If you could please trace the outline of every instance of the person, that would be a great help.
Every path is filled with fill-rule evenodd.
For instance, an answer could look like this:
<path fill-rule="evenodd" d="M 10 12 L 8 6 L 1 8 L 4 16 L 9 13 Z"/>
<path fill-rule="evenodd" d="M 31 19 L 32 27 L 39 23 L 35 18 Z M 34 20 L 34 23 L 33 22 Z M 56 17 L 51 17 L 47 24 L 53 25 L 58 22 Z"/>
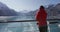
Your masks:
<path fill-rule="evenodd" d="M 47 14 L 44 7 L 42 6 L 41 5 L 36 15 L 36 19 L 38 24 L 39 30 L 41 32 L 47 32 L 48 28 L 47 29 L 47 24 L 46 17 L 47 19 Z"/>

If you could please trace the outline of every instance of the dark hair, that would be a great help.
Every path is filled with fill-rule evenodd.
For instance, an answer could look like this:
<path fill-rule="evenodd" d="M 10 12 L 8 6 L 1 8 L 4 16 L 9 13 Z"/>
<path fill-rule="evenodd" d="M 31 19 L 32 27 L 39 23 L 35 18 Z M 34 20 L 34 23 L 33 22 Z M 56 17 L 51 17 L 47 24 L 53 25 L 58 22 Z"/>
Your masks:
<path fill-rule="evenodd" d="M 40 8 L 45 8 L 42 6 L 40 6 Z"/>

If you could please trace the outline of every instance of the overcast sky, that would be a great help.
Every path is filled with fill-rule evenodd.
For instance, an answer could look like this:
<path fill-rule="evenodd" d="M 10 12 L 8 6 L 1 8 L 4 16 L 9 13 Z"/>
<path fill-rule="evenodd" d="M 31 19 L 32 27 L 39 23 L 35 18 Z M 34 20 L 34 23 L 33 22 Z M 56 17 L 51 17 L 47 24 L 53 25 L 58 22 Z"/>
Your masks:
<path fill-rule="evenodd" d="M 0 0 L 0 2 L 4 3 L 5 4 L 9 7 L 17 11 L 26 10 L 34 10 L 38 9 L 40 5 L 45 5 L 43 6 L 47 5 L 52 4 L 60 3 L 60 0 Z"/>

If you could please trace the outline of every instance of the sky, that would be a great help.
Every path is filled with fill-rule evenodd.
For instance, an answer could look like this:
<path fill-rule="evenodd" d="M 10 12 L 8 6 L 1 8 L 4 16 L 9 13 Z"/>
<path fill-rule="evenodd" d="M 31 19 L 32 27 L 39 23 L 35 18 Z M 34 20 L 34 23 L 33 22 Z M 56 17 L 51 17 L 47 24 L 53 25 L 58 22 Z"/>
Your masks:
<path fill-rule="evenodd" d="M 44 6 L 47 5 L 60 3 L 60 0 L 0 0 L 0 2 L 1 2 L 7 5 L 8 7 L 13 9 L 18 12 L 24 10 L 29 10 L 27 11 L 34 10 L 35 10 L 39 8 L 41 4 L 42 5 Z"/>

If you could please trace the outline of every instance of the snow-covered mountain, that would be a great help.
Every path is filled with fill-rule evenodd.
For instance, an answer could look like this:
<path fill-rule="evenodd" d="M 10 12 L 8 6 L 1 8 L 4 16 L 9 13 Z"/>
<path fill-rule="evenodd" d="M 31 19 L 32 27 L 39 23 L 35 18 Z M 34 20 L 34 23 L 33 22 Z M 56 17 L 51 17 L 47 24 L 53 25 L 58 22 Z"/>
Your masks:
<path fill-rule="evenodd" d="M 60 19 L 60 3 L 57 3 L 59 4 L 48 6 L 48 8 L 46 9 L 48 12 L 48 18 L 51 19 Z"/>
<path fill-rule="evenodd" d="M 8 8 L 6 4 L 5 6 L 5 4 L 0 2 L 0 16 L 17 16 L 17 12 L 16 12 L 12 9 Z"/>
<path fill-rule="evenodd" d="M 55 5 L 48 5 L 48 8 L 47 6 L 46 11 L 48 15 L 47 19 L 60 19 L 60 3 L 59 3 Z M 37 10 L 28 12 L 29 13 L 20 13 L 20 15 L 27 16 L 25 17 L 31 16 L 29 17 L 34 19 L 37 11 L 38 9 Z"/>

